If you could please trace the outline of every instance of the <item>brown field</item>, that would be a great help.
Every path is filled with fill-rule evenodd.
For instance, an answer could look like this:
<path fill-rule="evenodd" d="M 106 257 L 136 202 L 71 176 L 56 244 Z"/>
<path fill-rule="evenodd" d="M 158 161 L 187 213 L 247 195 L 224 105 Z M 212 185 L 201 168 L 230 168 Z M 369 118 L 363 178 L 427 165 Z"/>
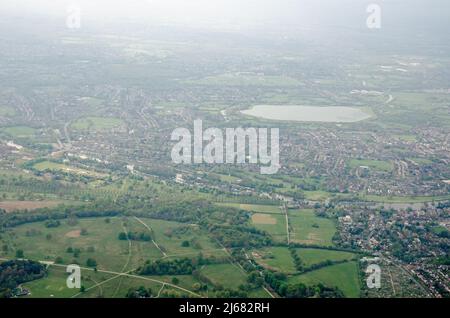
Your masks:
<path fill-rule="evenodd" d="M 252 215 L 252 220 L 254 224 L 262 224 L 273 225 L 277 224 L 277 220 L 270 215 L 266 214 L 258 214 L 258 213 Z"/>
<path fill-rule="evenodd" d="M 67 237 L 72 238 L 76 238 L 80 237 L 81 233 L 81 230 L 74 230 L 69 232 L 68 232 L 64 235 Z"/>
<path fill-rule="evenodd" d="M 55 207 L 62 203 L 61 201 L 2 201 L 4 202 L 0 202 L 0 209 L 4 209 L 7 212 L 11 212 L 21 210 L 33 210 L 41 208 L 50 207 Z"/>

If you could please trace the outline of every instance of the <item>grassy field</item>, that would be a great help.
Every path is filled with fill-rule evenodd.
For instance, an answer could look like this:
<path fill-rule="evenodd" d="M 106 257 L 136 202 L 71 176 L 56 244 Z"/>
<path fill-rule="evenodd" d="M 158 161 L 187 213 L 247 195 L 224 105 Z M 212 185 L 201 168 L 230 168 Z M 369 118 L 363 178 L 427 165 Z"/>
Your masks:
<path fill-rule="evenodd" d="M 11 126 L 13 127 L 9 127 L 1 128 L 2 131 L 15 138 L 29 138 L 34 136 L 36 132 L 36 129 L 30 127 L 24 126 Z"/>
<path fill-rule="evenodd" d="M 360 287 L 357 263 L 355 262 L 349 262 L 326 267 L 300 275 L 291 277 L 287 280 L 292 283 L 296 283 L 300 282 L 309 285 L 321 283 L 325 285 L 338 287 L 343 292 L 346 297 L 353 298 L 359 297 L 360 291 Z"/>
<path fill-rule="evenodd" d="M 48 276 L 41 279 L 22 284 L 22 286 L 28 289 L 32 293 L 26 297 L 31 298 L 67 298 L 72 297 L 79 293 L 79 289 L 69 289 L 66 282 L 68 275 L 65 268 L 63 267 L 50 266 L 48 270 Z M 114 275 L 105 273 L 95 273 L 94 271 L 84 272 L 82 269 L 82 276 L 81 281 L 83 286 L 87 289 L 93 286 L 98 282 L 111 278 Z"/>
<path fill-rule="evenodd" d="M 246 284 L 246 274 L 243 273 L 240 268 L 234 265 L 230 264 L 216 264 L 212 265 L 206 265 L 201 269 L 201 273 L 213 282 L 214 285 L 220 285 L 226 288 L 237 289 L 242 284 Z"/>
<path fill-rule="evenodd" d="M 2 209 L 6 211 L 7 212 L 11 212 L 21 210 L 29 210 L 29 211 L 41 208 L 50 207 L 55 207 L 61 204 L 65 203 L 72 204 L 72 203 L 76 204 L 78 202 L 74 202 L 56 201 L 43 200 L 41 201 L 0 201 L 0 209 Z"/>
<path fill-rule="evenodd" d="M 271 214 L 256 213 L 252 215 L 252 225 L 261 230 L 265 231 L 271 235 L 276 241 L 287 241 L 286 225 L 285 216 L 281 215 Z"/>
<path fill-rule="evenodd" d="M 185 83 L 190 85 L 223 86 L 251 86 L 274 87 L 294 87 L 303 85 L 301 82 L 293 78 L 285 76 L 268 76 L 252 74 L 222 74 L 224 75 L 210 76 L 202 79 L 185 81 Z"/>
<path fill-rule="evenodd" d="M 152 229 L 155 241 L 166 254 L 169 257 L 188 256 L 195 256 L 201 253 L 205 255 L 226 256 L 225 252 L 202 231 L 195 225 L 188 225 L 176 222 L 144 218 L 139 219 Z M 135 222 L 133 228 L 140 228 L 141 230 L 145 228 L 142 224 Z M 185 240 L 189 242 L 189 246 L 183 248 L 182 244 Z"/>
<path fill-rule="evenodd" d="M 287 274 L 296 272 L 296 270 L 289 249 L 286 247 L 269 247 L 267 248 L 257 250 L 252 254 L 256 261 L 265 267 L 286 273 Z M 303 265 L 307 267 L 329 260 L 333 261 L 352 260 L 355 256 L 355 254 L 348 252 L 321 249 L 307 248 L 297 248 L 296 251 L 301 260 Z"/>
<path fill-rule="evenodd" d="M 367 201 L 386 203 L 422 203 L 436 201 L 442 201 L 450 199 L 450 195 L 438 196 L 387 196 L 367 195 L 362 195 L 361 198 L 362 200 Z"/>
<path fill-rule="evenodd" d="M 11 251 L 8 256 L 13 257 L 16 249 L 23 250 L 26 258 L 41 261 L 53 261 L 58 257 L 62 257 L 63 264 L 78 263 L 85 266 L 88 257 L 97 260 L 98 268 L 104 270 L 120 271 L 138 267 L 144 260 L 158 258 L 162 256 L 151 242 L 131 242 L 131 249 L 127 241 L 118 240 L 118 234 L 123 231 L 122 218 L 111 218 L 110 223 L 106 223 L 104 218 L 90 218 L 88 219 L 80 219 L 76 225 L 68 225 L 64 219 L 59 227 L 47 228 L 43 222 L 23 225 L 8 231 L 6 239 Z M 80 250 L 79 256 L 66 252 L 69 247 Z M 80 235 L 83 228 L 87 231 L 87 235 Z"/>
<path fill-rule="evenodd" d="M 296 269 L 291 256 L 290 252 L 287 247 L 268 247 L 270 248 L 261 249 L 256 251 L 252 254 L 256 261 L 260 264 L 267 268 L 286 273 L 295 273 Z"/>
<path fill-rule="evenodd" d="M 107 117 L 84 117 L 86 118 L 81 118 L 75 121 L 71 124 L 71 128 L 77 130 L 87 130 L 92 129 L 101 131 L 108 130 L 119 127 L 119 126 L 123 125 L 123 121 L 119 118 Z"/>
<path fill-rule="evenodd" d="M 325 261 L 329 260 L 334 261 L 351 260 L 355 258 L 355 254 L 354 253 L 339 251 L 319 249 L 307 248 L 297 248 L 297 252 L 301 260 L 305 266 L 309 266 Z"/>
<path fill-rule="evenodd" d="M 8 117 L 10 116 L 14 116 L 16 113 L 15 109 L 11 107 L 7 106 L 0 106 L 0 116 Z"/>
<path fill-rule="evenodd" d="M 37 170 L 42 171 L 48 170 L 55 171 L 61 171 L 66 173 L 82 175 L 97 177 L 101 178 L 106 176 L 105 174 L 99 173 L 94 171 L 83 169 L 76 167 L 69 166 L 65 164 L 64 164 L 48 161 L 37 162 L 33 167 Z"/>
<path fill-rule="evenodd" d="M 367 160 L 351 159 L 348 164 L 352 168 L 357 168 L 362 166 L 366 166 L 370 168 L 375 170 L 389 172 L 393 170 L 393 165 L 391 162 L 376 160 Z"/>
<path fill-rule="evenodd" d="M 324 218 L 317 217 L 312 210 L 289 210 L 288 213 L 289 217 L 290 235 L 292 241 L 305 244 L 309 244 L 329 246 L 333 245 L 332 239 L 336 231 L 336 225 L 332 220 Z"/>
<path fill-rule="evenodd" d="M 279 206 L 275 205 L 268 205 L 250 204 L 230 203 L 217 203 L 217 205 L 222 206 L 231 207 L 247 211 L 263 213 L 276 214 L 281 214 L 282 212 Z"/>

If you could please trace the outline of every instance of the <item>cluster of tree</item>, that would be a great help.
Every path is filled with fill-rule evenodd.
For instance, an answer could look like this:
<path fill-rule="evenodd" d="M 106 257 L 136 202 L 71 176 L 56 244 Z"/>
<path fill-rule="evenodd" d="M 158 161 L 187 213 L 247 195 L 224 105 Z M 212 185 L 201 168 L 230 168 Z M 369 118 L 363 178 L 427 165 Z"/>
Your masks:
<path fill-rule="evenodd" d="M 119 215 L 123 212 L 119 210 L 114 210 L 111 206 L 100 204 L 92 204 L 92 205 L 68 207 L 51 209 L 41 209 L 37 210 L 33 213 L 8 213 L 0 219 L 0 226 L 5 227 L 13 227 L 29 223 L 48 221 L 55 222 L 53 221 L 65 219 L 71 217 L 85 218 L 94 217 L 111 217 Z"/>
<path fill-rule="evenodd" d="M 264 278 L 265 282 L 281 296 L 287 298 L 309 298 L 313 297 L 328 298 L 343 298 L 344 294 L 337 288 L 327 287 L 322 284 L 307 286 L 301 283 L 288 283 L 287 278 L 285 274 L 275 272 L 265 271 L 264 274 Z"/>
<path fill-rule="evenodd" d="M 302 272 L 304 269 L 303 264 L 295 248 L 291 246 L 289 246 L 289 250 L 294 263 L 294 265 L 297 271 Z"/>
<path fill-rule="evenodd" d="M 45 267 L 40 263 L 28 260 L 11 260 L 0 264 L 0 297 L 10 297 L 13 290 L 19 285 L 23 283 L 41 278 L 45 276 L 46 272 Z"/>
<path fill-rule="evenodd" d="M 153 292 L 151 288 L 146 289 L 144 286 L 141 286 L 135 289 L 133 288 L 129 289 L 126 295 L 126 298 L 151 298 L 153 294 Z"/>
<path fill-rule="evenodd" d="M 142 268 L 138 269 L 138 273 L 145 275 L 194 275 L 198 274 L 198 269 L 205 265 L 217 264 L 221 264 L 227 262 L 227 258 L 221 258 L 212 256 L 205 258 L 201 253 L 197 257 L 191 258 L 186 258 L 171 260 L 164 260 L 146 261 L 145 265 Z M 205 282 L 209 283 L 209 281 L 205 281 Z"/>
<path fill-rule="evenodd" d="M 339 264 L 345 263 L 349 261 L 350 260 L 337 260 L 333 261 L 331 260 L 327 260 L 314 264 L 311 265 L 307 267 L 303 267 L 302 270 L 299 271 L 301 274 L 312 271 L 317 270 L 321 268 Z"/>
<path fill-rule="evenodd" d="M 86 265 L 89 267 L 96 267 L 97 265 L 97 263 L 95 259 L 89 258 L 88 258 L 86 262 Z"/>
<path fill-rule="evenodd" d="M 211 225 L 208 229 L 209 233 L 217 240 L 226 247 L 232 248 L 236 248 L 240 247 L 244 248 L 255 247 L 261 247 L 270 245 L 272 241 L 271 237 L 265 232 L 257 229 L 253 227 L 241 226 L 212 225 Z"/>
<path fill-rule="evenodd" d="M 248 298 L 248 293 L 244 291 L 240 290 L 227 289 L 223 289 L 223 290 L 216 291 L 216 297 L 221 298 Z"/>
<path fill-rule="evenodd" d="M 120 232 L 118 236 L 118 239 L 121 240 L 125 240 L 142 241 L 151 241 L 151 237 L 149 233 L 147 232 L 130 232 L 126 233 L 124 232 Z"/>
<path fill-rule="evenodd" d="M 184 259 L 166 260 L 147 261 L 143 267 L 138 270 L 139 274 L 144 275 L 191 275 L 193 271 L 196 267 L 193 260 L 188 258 L 182 258 Z"/>
<path fill-rule="evenodd" d="M 60 222 L 59 220 L 49 220 L 45 222 L 45 227 L 50 228 L 54 228 L 59 227 L 61 223 Z"/>

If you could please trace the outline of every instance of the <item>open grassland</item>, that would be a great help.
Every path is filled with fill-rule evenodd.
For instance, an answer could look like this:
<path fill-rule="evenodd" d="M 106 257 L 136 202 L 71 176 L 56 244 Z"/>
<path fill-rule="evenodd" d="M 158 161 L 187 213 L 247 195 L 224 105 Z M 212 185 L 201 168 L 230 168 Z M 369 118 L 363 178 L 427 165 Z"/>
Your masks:
<path fill-rule="evenodd" d="M 391 162 L 376 160 L 365 160 L 353 159 L 349 161 L 349 165 L 351 168 L 366 167 L 370 168 L 375 170 L 388 172 L 392 171 L 394 167 L 392 163 Z"/>
<path fill-rule="evenodd" d="M 324 249 L 304 248 L 297 248 L 296 251 L 302 262 L 305 266 L 309 266 L 323 262 L 328 260 L 333 261 L 353 260 L 356 256 L 354 253 L 341 251 L 329 250 Z"/>
<path fill-rule="evenodd" d="M 256 213 L 252 215 L 252 225 L 258 229 L 265 231 L 270 235 L 277 241 L 286 241 L 287 236 L 285 216 L 281 215 Z"/>
<path fill-rule="evenodd" d="M 358 272 L 358 267 L 356 262 L 349 262 L 326 267 L 300 275 L 290 277 L 288 281 L 292 283 L 303 283 L 306 285 L 312 285 L 321 283 L 330 286 L 338 287 L 343 292 L 346 297 L 353 298 L 359 297 L 360 293 L 360 286 Z"/>
<path fill-rule="evenodd" d="M 53 171 L 59 171 L 67 173 L 74 174 L 89 176 L 101 178 L 106 176 L 105 174 L 99 173 L 94 171 L 83 169 L 76 167 L 69 166 L 65 164 L 64 164 L 48 161 L 37 162 L 33 167 L 33 168 L 39 171 L 44 171 L 48 170 Z"/>
<path fill-rule="evenodd" d="M 184 224 L 178 222 L 144 218 L 139 218 L 143 223 L 151 229 L 152 236 L 157 243 L 161 250 L 165 253 L 167 257 L 192 257 L 201 253 L 205 255 L 225 256 L 226 255 L 220 246 L 209 238 L 197 225 Z M 146 227 L 139 223 L 135 223 L 134 229 L 139 226 L 141 230 L 146 229 Z M 188 242 L 188 246 L 183 246 L 183 242 Z"/>
<path fill-rule="evenodd" d="M 274 214 L 281 214 L 281 210 L 279 206 L 275 205 L 267 205 L 251 204 L 229 203 L 217 203 L 217 205 L 222 206 L 231 207 L 242 210 L 253 212 L 265 213 Z"/>
<path fill-rule="evenodd" d="M 184 83 L 191 85 L 214 86 L 236 86 L 243 87 L 250 86 L 273 87 L 294 87 L 303 85 L 301 82 L 293 78 L 285 76 L 268 76 L 253 74 L 221 74 L 223 75 L 211 76 L 200 79 L 194 80 L 188 80 Z"/>
<path fill-rule="evenodd" d="M 31 211 L 37 209 L 48 207 L 51 208 L 51 207 L 55 207 L 61 204 L 65 203 L 69 203 L 69 202 L 59 201 L 54 201 L 44 200 L 42 201 L 0 201 L 0 209 L 2 209 L 6 211 L 7 212 L 11 212 L 21 210 L 27 210 Z M 71 202 L 72 203 L 77 203 L 75 202 Z"/>
<path fill-rule="evenodd" d="M 336 226 L 333 220 L 319 217 L 316 216 L 312 210 L 303 209 L 303 210 L 288 210 L 289 219 L 290 235 L 292 241 L 297 243 L 319 245 L 329 246 L 333 245 L 332 239 L 336 231 Z"/>
<path fill-rule="evenodd" d="M 107 224 L 104 218 L 77 219 L 77 224 L 71 225 L 65 220 L 61 221 L 61 226 L 49 228 L 42 222 L 28 224 L 9 230 L 7 234 L 3 239 L 10 249 L 10 257 L 14 256 L 15 250 L 22 249 L 26 258 L 41 261 L 55 261 L 57 257 L 62 258 L 62 264 L 78 263 L 84 266 L 88 258 L 96 259 L 98 269 L 120 271 L 138 267 L 144 260 L 157 258 L 161 255 L 151 242 L 130 242 L 118 240 L 118 234 L 123 231 L 123 220 L 119 218 L 111 218 Z M 79 253 L 68 252 L 69 247 L 73 250 L 79 250 Z"/>
<path fill-rule="evenodd" d="M 368 201 L 384 203 L 421 203 L 437 201 L 442 201 L 450 199 L 450 195 L 436 196 L 387 196 L 367 195 L 362 195 L 361 197 L 364 201 Z"/>
<path fill-rule="evenodd" d="M 0 106 L 0 116 L 8 117 L 13 116 L 17 113 L 16 112 L 14 108 L 7 106 Z"/>
<path fill-rule="evenodd" d="M 255 251 L 252 254 L 253 258 L 260 264 L 266 268 L 282 272 L 287 274 L 296 272 L 296 270 L 291 254 L 287 247 L 271 247 Z"/>
<path fill-rule="evenodd" d="M 89 130 L 89 129 L 101 131 L 109 130 L 115 128 L 119 127 L 125 123 L 119 118 L 107 117 L 84 117 L 86 118 L 81 118 L 73 122 L 70 127 L 76 130 Z"/>
<path fill-rule="evenodd" d="M 67 287 L 67 279 L 69 274 L 66 272 L 66 268 L 57 266 L 50 266 L 48 269 L 48 274 L 46 277 L 26 283 L 22 284 L 23 287 L 28 289 L 32 293 L 26 297 L 33 298 L 67 298 L 72 297 L 79 293 L 79 289 L 71 289 Z M 85 288 L 89 288 L 96 284 L 95 282 L 110 278 L 113 275 L 102 273 L 95 273 L 93 270 L 86 273 L 82 272 L 82 284 Z"/>
<path fill-rule="evenodd" d="M 24 126 L 14 126 L 10 127 L 0 128 L 2 129 L 0 130 L 15 138 L 29 138 L 34 136 L 36 132 L 36 129 L 30 127 Z"/>
<path fill-rule="evenodd" d="M 257 250 L 252 253 L 252 255 L 257 262 L 267 268 L 282 272 L 287 274 L 297 272 L 290 252 L 288 248 L 278 246 L 276 247 L 270 247 Z M 308 248 L 296 248 L 297 254 L 301 261 L 303 266 L 308 267 L 328 260 L 333 261 L 353 260 L 356 257 L 354 253 L 339 251 L 322 249 Z"/>
<path fill-rule="evenodd" d="M 221 264 L 207 265 L 201 269 L 201 273 L 204 275 L 215 285 L 223 286 L 225 288 L 238 289 L 240 285 L 245 284 L 247 275 L 238 267 L 230 263 L 225 264 Z"/>

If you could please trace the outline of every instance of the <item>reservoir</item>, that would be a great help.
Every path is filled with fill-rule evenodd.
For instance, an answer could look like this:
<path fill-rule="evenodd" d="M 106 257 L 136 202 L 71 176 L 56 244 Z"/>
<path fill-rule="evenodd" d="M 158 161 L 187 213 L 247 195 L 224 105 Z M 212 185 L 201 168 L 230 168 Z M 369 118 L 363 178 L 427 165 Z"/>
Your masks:
<path fill-rule="evenodd" d="M 256 105 L 249 109 L 242 111 L 243 114 L 266 119 L 285 121 L 310 122 L 326 122 L 347 123 L 356 122 L 368 119 L 372 117 L 370 110 L 355 107 L 339 106 L 313 106 L 291 105 Z"/>

